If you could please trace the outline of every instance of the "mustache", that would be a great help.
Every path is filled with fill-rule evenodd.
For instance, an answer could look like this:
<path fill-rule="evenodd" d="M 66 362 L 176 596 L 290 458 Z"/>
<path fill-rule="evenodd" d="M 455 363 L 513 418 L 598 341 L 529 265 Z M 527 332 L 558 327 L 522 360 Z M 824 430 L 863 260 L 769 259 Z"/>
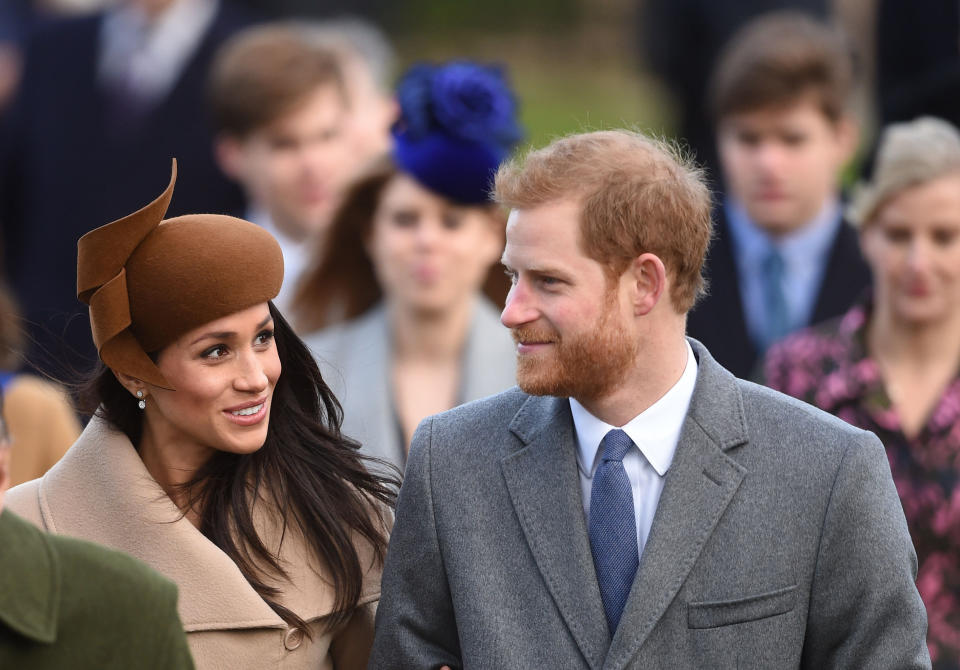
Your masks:
<path fill-rule="evenodd" d="M 533 342 L 540 343 L 557 343 L 560 339 L 557 333 L 551 329 L 537 326 L 522 326 L 511 329 L 511 335 L 515 343 L 529 343 Z"/>

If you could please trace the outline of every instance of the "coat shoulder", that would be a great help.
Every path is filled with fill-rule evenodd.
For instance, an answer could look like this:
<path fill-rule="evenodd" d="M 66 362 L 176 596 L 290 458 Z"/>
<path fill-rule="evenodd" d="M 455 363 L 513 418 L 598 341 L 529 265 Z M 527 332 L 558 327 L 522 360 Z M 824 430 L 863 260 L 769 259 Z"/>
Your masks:
<path fill-rule="evenodd" d="M 42 517 L 39 494 L 41 479 L 34 479 L 11 488 L 5 495 L 4 507 L 41 529 L 46 529 Z"/>
<path fill-rule="evenodd" d="M 870 433 L 854 426 L 812 405 L 780 392 L 749 381 L 738 379 L 737 383 L 743 399 L 747 425 L 752 438 L 758 435 L 790 437 L 779 442 L 792 448 L 802 448 L 806 444 L 821 451 L 833 449 L 841 451 L 852 443 L 863 443 L 876 438 Z M 769 438 L 767 442 L 778 443 Z"/>
<path fill-rule="evenodd" d="M 126 554 L 80 539 L 59 535 L 48 535 L 52 550 L 58 555 L 64 578 L 65 602 L 75 601 L 87 608 L 97 602 L 105 609 L 117 610 L 124 616 L 143 616 L 144 612 L 155 611 L 169 615 L 176 611 L 177 589 L 174 583 L 141 561 Z"/>
<path fill-rule="evenodd" d="M 500 393 L 470 402 L 426 419 L 420 425 L 411 450 L 427 435 L 431 452 L 440 459 L 446 454 L 455 459 L 473 456 L 485 462 L 492 462 L 488 457 L 512 444 L 515 438 L 511 435 L 511 424 L 516 416 L 531 397 L 516 386 Z"/>

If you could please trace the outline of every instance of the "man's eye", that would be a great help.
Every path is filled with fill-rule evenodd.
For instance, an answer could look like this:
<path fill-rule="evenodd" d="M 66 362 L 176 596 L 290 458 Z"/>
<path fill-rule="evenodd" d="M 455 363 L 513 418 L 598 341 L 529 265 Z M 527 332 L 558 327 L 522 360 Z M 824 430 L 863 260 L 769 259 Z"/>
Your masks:
<path fill-rule="evenodd" d="M 884 230 L 884 235 L 891 243 L 898 244 L 902 244 L 908 242 L 911 238 L 912 235 L 910 230 L 906 228 L 899 228 L 891 227 Z"/>
<path fill-rule="evenodd" d="M 517 283 L 517 273 L 508 269 L 503 270 L 505 274 L 509 279 L 512 285 Z"/>
<path fill-rule="evenodd" d="M 934 243 L 938 246 L 948 246 L 956 240 L 958 236 L 958 231 L 954 229 L 940 228 L 942 229 L 935 229 L 932 233 Z"/>

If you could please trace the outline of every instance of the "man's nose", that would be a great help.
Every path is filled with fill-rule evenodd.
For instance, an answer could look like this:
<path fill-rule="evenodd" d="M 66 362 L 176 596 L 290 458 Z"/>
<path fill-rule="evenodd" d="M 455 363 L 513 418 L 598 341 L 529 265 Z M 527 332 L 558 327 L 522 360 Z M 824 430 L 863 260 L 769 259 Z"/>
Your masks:
<path fill-rule="evenodd" d="M 501 315 L 501 323 L 508 328 L 515 328 L 526 323 L 533 321 L 538 317 L 538 312 L 532 296 L 525 283 L 518 280 L 511 288 L 507 296 L 504 308 Z"/>

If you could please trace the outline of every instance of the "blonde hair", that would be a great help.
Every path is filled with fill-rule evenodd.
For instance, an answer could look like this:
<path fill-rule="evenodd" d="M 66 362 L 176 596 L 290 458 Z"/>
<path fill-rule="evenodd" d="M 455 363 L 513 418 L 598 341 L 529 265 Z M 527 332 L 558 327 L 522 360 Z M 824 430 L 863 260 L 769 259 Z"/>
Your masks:
<path fill-rule="evenodd" d="M 580 234 L 582 247 L 587 255 L 605 266 L 609 277 L 619 276 L 634 258 L 649 251 L 661 258 L 672 281 L 670 299 L 679 313 L 688 312 L 706 289 L 701 270 L 712 233 L 711 198 L 701 170 L 673 144 L 629 130 L 610 130 L 570 135 L 501 166 L 496 176 L 494 194 L 497 201 L 511 208 L 526 208 L 565 198 L 576 198 L 581 204 Z"/>
<path fill-rule="evenodd" d="M 912 121 L 892 124 L 882 132 L 872 179 L 868 182 L 861 182 L 854 190 L 846 213 L 849 221 L 857 226 L 863 226 L 873 219 L 880 207 L 892 197 L 905 189 L 955 173 L 960 173 L 960 132 L 951 124 L 935 117 L 920 117 Z"/>

